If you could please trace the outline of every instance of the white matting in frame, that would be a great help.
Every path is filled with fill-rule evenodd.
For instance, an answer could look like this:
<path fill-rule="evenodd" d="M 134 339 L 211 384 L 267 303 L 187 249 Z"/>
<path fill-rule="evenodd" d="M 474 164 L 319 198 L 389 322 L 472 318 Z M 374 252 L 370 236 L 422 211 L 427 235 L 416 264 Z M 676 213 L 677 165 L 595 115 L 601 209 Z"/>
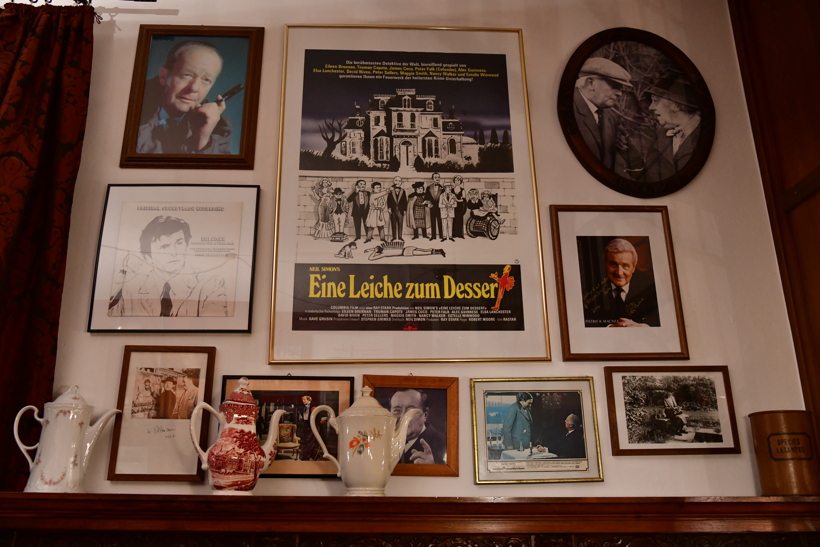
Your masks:
<path fill-rule="evenodd" d="M 289 26 L 287 30 L 281 130 L 270 349 L 270 363 L 369 361 L 541 361 L 550 359 L 539 225 L 520 30 Z M 440 201 L 442 194 L 460 195 L 462 206 Z M 385 190 L 394 190 L 400 211 L 396 213 Z M 443 215 L 440 227 L 435 215 Z"/>

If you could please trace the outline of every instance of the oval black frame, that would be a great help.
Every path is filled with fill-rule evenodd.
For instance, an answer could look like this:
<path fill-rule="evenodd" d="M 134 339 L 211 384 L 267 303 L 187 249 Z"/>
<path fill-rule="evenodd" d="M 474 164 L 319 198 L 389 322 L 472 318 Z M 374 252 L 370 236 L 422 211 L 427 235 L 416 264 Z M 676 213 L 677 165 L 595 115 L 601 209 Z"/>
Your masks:
<path fill-rule="evenodd" d="M 571 56 L 561 77 L 558 96 L 558 115 L 562 131 L 570 148 L 583 167 L 595 178 L 608 187 L 622 194 L 645 199 L 661 197 L 678 191 L 690 182 L 700 171 L 708 158 L 714 140 L 715 126 L 715 113 L 714 104 L 705 81 L 696 67 L 682 51 L 664 38 L 646 31 L 624 27 L 618 27 L 597 33 L 582 43 Z M 692 157 L 682 169 L 673 176 L 653 183 L 645 183 L 625 178 L 606 168 L 587 146 L 580 134 L 573 110 L 573 96 L 576 79 L 585 60 L 594 52 L 605 45 L 619 41 L 634 41 L 656 49 L 671 59 L 692 82 L 701 106 L 701 132 Z"/>

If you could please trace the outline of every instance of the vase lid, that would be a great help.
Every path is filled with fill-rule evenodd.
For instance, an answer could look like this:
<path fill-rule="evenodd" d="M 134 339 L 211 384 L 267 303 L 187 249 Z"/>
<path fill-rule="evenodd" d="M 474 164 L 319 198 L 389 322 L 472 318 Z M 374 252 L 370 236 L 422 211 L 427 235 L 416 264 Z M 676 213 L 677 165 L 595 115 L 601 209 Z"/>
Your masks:
<path fill-rule="evenodd" d="M 66 392 L 61 395 L 50 404 L 81 406 L 88 406 L 85 400 L 78 392 L 78 385 L 72 385 Z"/>
<path fill-rule="evenodd" d="M 246 387 L 249 385 L 249 381 L 247 377 L 243 377 L 239 379 L 239 386 L 225 399 L 224 403 L 247 404 L 256 405 L 254 397 L 251 391 Z"/>
<path fill-rule="evenodd" d="M 361 390 L 362 396 L 357 400 L 347 409 L 340 414 L 340 416 L 381 416 L 392 417 L 392 415 L 388 410 L 381 406 L 377 400 L 371 395 L 373 390 L 368 386 L 364 386 Z"/>

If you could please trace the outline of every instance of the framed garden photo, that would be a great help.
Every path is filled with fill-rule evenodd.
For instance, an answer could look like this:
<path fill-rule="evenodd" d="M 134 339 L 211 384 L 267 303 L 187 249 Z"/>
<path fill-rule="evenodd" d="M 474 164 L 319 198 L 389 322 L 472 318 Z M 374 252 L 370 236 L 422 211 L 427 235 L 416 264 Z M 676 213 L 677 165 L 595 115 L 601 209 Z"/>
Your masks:
<path fill-rule="evenodd" d="M 476 483 L 584 482 L 603 481 L 603 477 L 593 382 L 591 377 L 556 378 L 476 379 L 471 379 L 475 475 Z"/>
<path fill-rule="evenodd" d="M 604 367 L 611 439 L 613 455 L 741 454 L 741 451 L 727 366 L 625 367 Z"/>
<path fill-rule="evenodd" d="M 190 438 L 190 423 L 193 410 L 199 402 L 210 402 L 216 351 L 214 347 L 163 346 L 128 346 L 124 348 L 123 361 L 117 407 L 121 412 L 115 420 L 107 480 L 138 481 L 202 481 L 204 477 L 199 458 Z M 208 419 L 206 414 L 200 425 L 200 447 L 205 451 L 208 447 Z"/>
<path fill-rule="evenodd" d="M 550 209 L 560 321 L 563 359 L 567 361 L 588 360 L 688 359 L 689 357 L 667 209 L 663 206 L 593 206 L 551 205 Z"/>
<path fill-rule="evenodd" d="M 423 411 L 409 422 L 404 454 L 391 475 L 422 476 L 459 476 L 458 451 L 458 378 L 401 376 L 363 375 L 363 385 L 373 389 L 373 395 L 382 406 L 390 411 L 397 420 L 397 424 L 408 410 L 416 408 Z"/>
<path fill-rule="evenodd" d="M 264 27 L 234 27 L 141 25 L 139 35 L 120 163 L 120 167 L 208 169 L 252 169 L 254 164 L 257 115 L 259 97 Z"/>
<path fill-rule="evenodd" d="M 109 185 L 101 227 L 88 328 L 88 332 L 170 332 L 250 332 L 259 186 L 219 185 Z"/>
<path fill-rule="evenodd" d="M 496 29 L 297 25 L 287 27 L 280 145 L 270 348 L 270 364 L 463 361 L 542 361 L 550 359 L 539 221 L 520 30 Z"/>
<path fill-rule="evenodd" d="M 680 49 L 661 37 L 646 31 L 628 28 L 612 28 L 598 33 L 583 42 L 572 55 L 561 77 L 558 100 L 559 121 L 570 148 L 588 172 L 603 184 L 620 193 L 641 198 L 653 198 L 667 195 L 681 189 L 697 175 L 706 162 L 714 139 L 715 125 L 715 108 L 705 81 L 696 67 Z"/>
<path fill-rule="evenodd" d="M 270 432 L 271 419 L 277 410 L 284 410 L 278 425 L 279 442 L 275 459 L 261 477 L 294 477 L 311 478 L 336 476 L 337 470 L 333 463 L 323 458 L 323 452 L 310 427 L 310 412 L 319 405 L 326 405 L 332 408 L 337 416 L 353 403 L 353 377 L 275 376 L 245 376 L 251 382 L 248 386 L 260 408 L 257 424 L 257 435 L 263 445 Z M 338 435 L 328 422 L 329 414 L 318 412 L 316 420 L 317 427 L 330 453 L 338 457 Z M 241 376 L 223 376 L 222 401 L 238 387 Z"/>

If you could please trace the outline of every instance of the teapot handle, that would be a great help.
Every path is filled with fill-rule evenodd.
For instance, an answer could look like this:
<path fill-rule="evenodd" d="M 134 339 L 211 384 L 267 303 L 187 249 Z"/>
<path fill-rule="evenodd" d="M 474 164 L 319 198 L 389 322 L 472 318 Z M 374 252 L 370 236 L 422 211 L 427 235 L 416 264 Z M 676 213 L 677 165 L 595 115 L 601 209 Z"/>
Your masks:
<path fill-rule="evenodd" d="M 209 469 L 206 452 L 201 449 L 198 429 L 196 425 L 196 417 L 200 414 L 203 409 L 207 410 L 216 416 L 220 425 L 220 429 L 226 427 L 227 423 L 225 417 L 207 403 L 201 402 L 193 409 L 190 420 L 190 433 L 191 439 L 202 463 L 201 468 L 206 471 Z"/>
<path fill-rule="evenodd" d="M 30 469 L 33 467 L 33 461 L 28 453 L 29 450 L 36 450 L 39 446 L 39 442 L 33 446 L 27 446 L 23 444 L 18 435 L 18 428 L 20 419 L 25 412 L 30 409 L 34 411 L 34 417 L 41 425 L 45 419 L 38 416 L 39 409 L 32 405 L 28 405 L 20 410 L 17 415 L 14 424 L 14 436 L 18 446 L 21 450 L 28 461 Z"/>
<path fill-rule="evenodd" d="M 320 405 L 313 410 L 310 416 L 310 426 L 314 436 L 318 442 L 322 449 L 324 458 L 331 461 L 337 467 L 337 476 L 341 476 L 341 468 L 339 462 L 335 457 L 328 453 L 324 440 L 321 437 L 317 429 L 315 422 L 317 414 L 323 411 L 327 411 L 330 415 L 328 422 L 336 431 L 338 434 L 338 425 L 335 412 L 330 406 L 324 405 Z"/>

